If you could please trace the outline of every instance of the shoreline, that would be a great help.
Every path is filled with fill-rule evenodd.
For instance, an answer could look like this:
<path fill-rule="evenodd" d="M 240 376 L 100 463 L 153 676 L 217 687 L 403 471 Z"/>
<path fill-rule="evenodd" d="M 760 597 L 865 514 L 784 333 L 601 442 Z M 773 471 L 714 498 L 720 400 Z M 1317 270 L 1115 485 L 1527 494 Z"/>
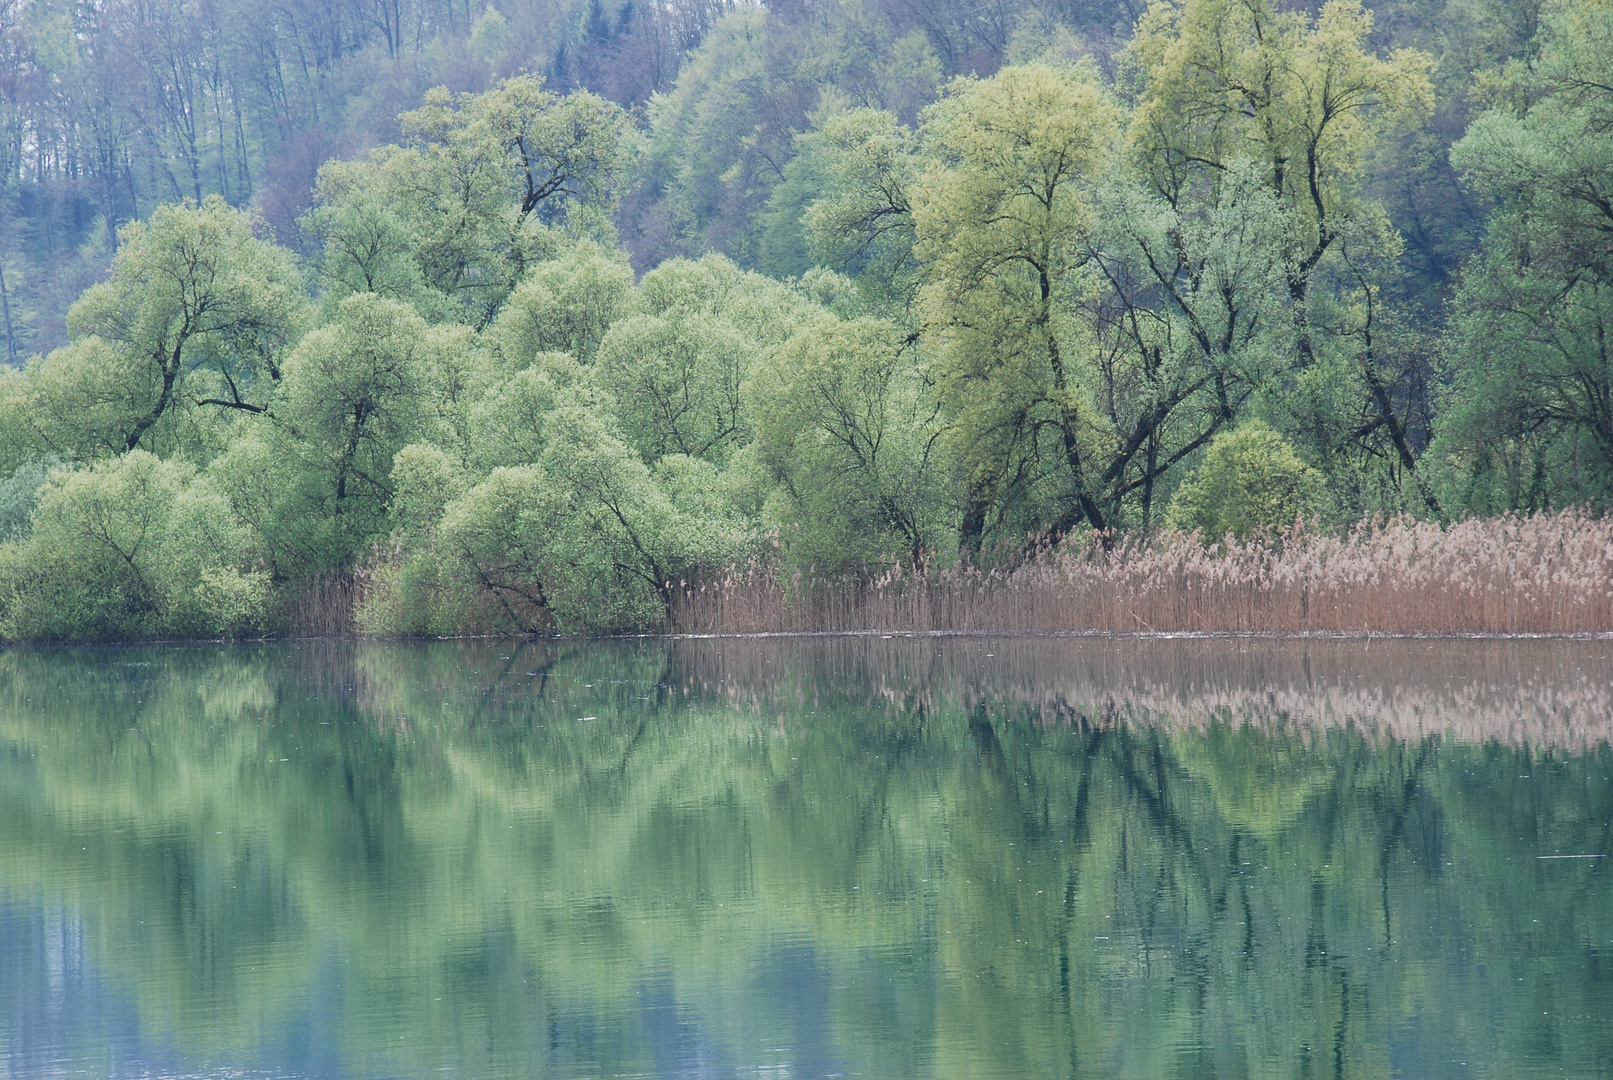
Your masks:
<path fill-rule="evenodd" d="M 472 641 L 575 642 L 778 640 L 859 639 L 875 640 L 914 639 L 1081 640 L 1128 641 L 1320 641 L 1345 642 L 1400 641 L 1502 642 L 1521 641 L 1575 642 L 1613 642 L 1613 631 L 1580 632 L 1404 631 L 1127 631 L 1091 630 L 1025 631 L 989 630 L 928 630 L 861 630 L 689 632 L 670 631 L 596 635 L 584 634 L 532 634 L 394 635 L 357 633 L 268 635 L 236 638 L 195 637 L 191 638 L 88 639 L 57 641 L 0 641 L 0 650 L 132 646 L 228 645 L 312 642 L 422 643 Z"/>

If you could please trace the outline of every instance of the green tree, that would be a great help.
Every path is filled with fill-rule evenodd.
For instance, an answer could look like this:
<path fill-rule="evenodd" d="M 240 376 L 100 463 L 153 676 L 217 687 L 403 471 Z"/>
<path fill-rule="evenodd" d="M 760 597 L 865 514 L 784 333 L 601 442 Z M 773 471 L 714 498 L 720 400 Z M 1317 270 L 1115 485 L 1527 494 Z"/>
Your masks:
<path fill-rule="evenodd" d="M 600 386 L 611 394 L 626 438 L 649 464 L 670 453 L 724 462 L 735 446 L 749 441 L 750 423 L 742 407 L 741 386 L 758 359 L 754 344 L 724 320 L 675 309 L 665 316 L 638 315 L 619 322 L 607 334 L 599 352 L 597 377 Z"/>
<path fill-rule="evenodd" d="M 1292 229 L 1257 165 L 1235 160 L 1209 198 L 1176 204 L 1156 193 L 1120 159 L 1119 111 L 1085 70 L 1036 66 L 1007 68 L 987 82 L 962 82 L 925 114 L 921 131 L 907 134 L 892 117 L 865 110 L 846 113 L 824 126 L 837 179 L 807 213 L 817 250 L 875 280 L 875 295 L 899 300 L 911 282 L 923 284 L 920 310 L 955 454 L 966 490 L 962 529 L 965 547 L 977 549 L 986 533 L 1060 535 L 1083 521 L 1101 530 L 1152 517 L 1154 490 L 1160 479 L 1232 421 L 1248 398 L 1280 369 L 1293 337 L 1284 334 L 1282 301 Z"/>
<path fill-rule="evenodd" d="M 265 410 L 281 374 L 281 360 L 305 326 L 307 304 L 299 274 L 288 252 L 254 235 L 254 219 L 212 196 L 202 205 L 160 207 L 148 222 L 125 225 L 108 280 L 91 287 L 72 308 L 68 322 L 75 344 L 31 366 L 39 408 L 35 424 L 39 439 L 53 446 L 61 431 L 72 432 L 77 445 L 59 447 L 59 452 L 96 453 L 96 443 L 115 451 L 136 449 L 165 417 L 196 408 L 255 414 Z M 72 416 L 76 400 L 84 405 L 82 421 Z"/>
<path fill-rule="evenodd" d="M 584 364 L 592 361 L 611 324 L 633 312 L 635 305 L 633 270 L 622 255 L 588 241 L 569 247 L 553 259 L 534 265 L 513 291 L 488 332 L 488 339 L 505 367 L 512 370 L 530 364 L 541 353 L 566 352 Z"/>
<path fill-rule="evenodd" d="M 444 306 L 439 295 L 428 289 L 420 266 L 413 257 L 414 239 L 410 226 L 372 180 L 372 169 L 364 163 L 330 161 L 320 168 L 316 181 L 314 206 L 300 219 L 301 230 L 319 244 L 318 266 L 328 303 L 335 303 L 354 293 L 370 293 L 408 303 L 428 313 Z"/>
<path fill-rule="evenodd" d="M 811 253 L 819 261 L 854 274 L 898 306 L 910 302 L 917 284 L 913 253 L 915 243 L 911 194 L 923 164 L 916 153 L 914 133 L 892 113 L 866 108 L 848 110 L 825 119 L 820 131 L 804 135 L 824 160 L 825 183 L 819 197 L 804 209 L 803 228 Z"/>
<path fill-rule="evenodd" d="M 279 480 L 271 482 L 275 543 L 296 561 L 276 560 L 282 571 L 297 574 L 349 567 L 364 544 L 387 531 L 394 455 L 406 445 L 429 437 L 453 446 L 453 384 L 463 380 L 462 367 L 477 357 L 458 330 L 429 326 L 407 305 L 370 294 L 355 294 L 340 302 L 334 322 L 310 333 L 285 362 L 285 376 L 266 438 L 281 458 L 272 466 Z"/>
<path fill-rule="evenodd" d="M 0 636 L 16 639 L 123 638 L 168 634 L 191 635 L 234 634 L 256 630 L 265 624 L 268 576 L 251 566 L 251 536 L 232 517 L 221 495 L 197 480 L 193 466 L 162 461 L 141 449 L 76 470 L 56 469 L 38 493 L 32 530 L 24 541 L 0 547 Z"/>
<path fill-rule="evenodd" d="M 1613 364 L 1607 344 L 1613 330 L 1613 141 L 1613 10 L 1605 0 L 1574 0 L 1549 13 L 1542 28 L 1538 60 L 1513 64 L 1497 88 L 1498 105 L 1477 119 L 1452 151 L 1453 161 L 1484 196 L 1498 201 L 1480 252 L 1469 267 L 1456 302 L 1452 392 L 1441 421 L 1437 454 L 1457 469 L 1457 497 L 1472 509 L 1533 508 L 1590 499 L 1604 506 L 1613 490 Z"/>
<path fill-rule="evenodd" d="M 939 450 L 939 405 L 912 344 L 891 324 L 865 317 L 850 322 L 826 324 L 797 334 L 758 369 L 748 389 L 757 419 L 757 457 L 779 486 L 774 513 L 790 557 L 801 564 L 854 567 L 894 557 L 914 566 L 943 551 L 953 524 Z"/>
<path fill-rule="evenodd" d="M 1291 446 L 1275 431 L 1260 421 L 1250 420 L 1215 437 L 1200 463 L 1175 491 L 1166 516 L 1167 525 L 1184 531 L 1199 530 L 1208 541 L 1216 542 L 1229 535 L 1241 541 L 1258 534 L 1274 534 L 1291 527 L 1299 516 L 1314 512 L 1321 491 L 1320 475 L 1298 458 Z"/>
<path fill-rule="evenodd" d="M 919 301 L 935 357 L 933 373 L 953 418 L 952 435 L 968 490 L 962 528 L 965 545 L 977 547 L 991 513 L 1001 516 L 1032 487 L 1049 486 L 1098 529 L 1107 525 L 1089 458 L 1100 420 L 1086 389 L 1074 374 L 1091 341 L 1068 309 L 1085 280 L 1086 256 L 1098 222 L 1094 190 L 1119 145 L 1120 113 L 1089 72 L 1034 66 L 1006 69 L 990 80 L 959 79 L 926 115 L 923 136 L 930 162 L 914 199 L 913 219 L 924 282 Z"/>
<path fill-rule="evenodd" d="M 1134 155 L 1157 192 L 1177 205 L 1203 185 L 1218 186 L 1232 162 L 1244 157 L 1261 163 L 1272 189 L 1295 219 L 1288 282 L 1301 361 L 1308 361 L 1315 349 L 1309 325 L 1310 288 L 1315 272 L 1332 247 L 1353 230 L 1383 231 L 1374 217 L 1381 213 L 1361 192 L 1363 166 L 1376 140 L 1401 114 L 1431 110 L 1430 57 L 1415 50 L 1398 50 L 1381 59 L 1366 48 L 1373 18 L 1357 0 L 1327 0 L 1314 22 L 1303 11 L 1283 11 L 1269 0 L 1185 0 L 1155 3 L 1142 19 L 1129 50 L 1141 88 L 1131 134 Z"/>
<path fill-rule="evenodd" d="M 402 584 L 415 592 L 412 607 L 436 611 L 440 626 L 456 630 L 480 626 L 507 631 L 620 631 L 656 625 L 666 616 L 671 590 L 682 575 L 719 566 L 743 552 L 744 531 L 737 521 L 703 518 L 674 502 L 635 453 L 612 433 L 608 419 L 588 407 L 564 404 L 549 416 L 549 443 L 536 463 L 498 467 L 447 505 L 429 546 L 416 555 L 426 565 L 406 568 Z M 435 600 L 424 604 L 424 586 L 435 591 Z"/>
<path fill-rule="evenodd" d="M 355 288 L 368 277 L 395 290 L 414 278 L 397 264 L 397 247 L 404 238 L 421 279 L 452 302 L 463 319 L 479 327 L 489 323 L 529 267 L 555 255 L 564 242 L 580 237 L 611 238 L 610 218 L 627 180 L 636 146 L 629 120 L 621 108 L 584 90 L 561 96 L 545 89 L 537 76 L 519 76 L 481 94 L 429 91 L 422 107 L 399 117 L 405 144 L 381 147 L 362 165 L 332 164 L 318 186 L 321 202 L 309 226 L 336 246 L 327 258 Z"/>

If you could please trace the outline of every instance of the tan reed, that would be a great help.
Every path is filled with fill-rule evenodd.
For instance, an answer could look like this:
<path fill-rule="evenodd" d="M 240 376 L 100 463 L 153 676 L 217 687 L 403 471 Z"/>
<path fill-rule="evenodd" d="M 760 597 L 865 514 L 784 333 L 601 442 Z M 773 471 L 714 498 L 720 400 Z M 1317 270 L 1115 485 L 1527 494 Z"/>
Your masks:
<path fill-rule="evenodd" d="M 781 571 L 764 558 L 731 568 L 710 580 L 680 582 L 673 598 L 670 628 L 679 633 L 874 632 L 1054 633 L 1059 632 L 1346 634 L 1580 634 L 1613 632 L 1613 521 L 1572 509 L 1559 513 L 1472 519 L 1445 526 L 1404 518 L 1364 523 L 1343 535 L 1328 535 L 1298 524 L 1285 535 L 1207 545 L 1200 537 L 1169 533 L 1150 539 L 1122 538 L 1108 547 L 1092 537 L 1036 551 L 1015 565 L 986 569 L 964 565 L 917 571 L 895 564 L 839 575 Z"/>
<path fill-rule="evenodd" d="M 299 636 L 340 636 L 352 634 L 355 629 L 355 617 L 359 588 L 354 574 L 326 574 L 300 583 L 287 601 L 282 622 L 287 633 Z"/>

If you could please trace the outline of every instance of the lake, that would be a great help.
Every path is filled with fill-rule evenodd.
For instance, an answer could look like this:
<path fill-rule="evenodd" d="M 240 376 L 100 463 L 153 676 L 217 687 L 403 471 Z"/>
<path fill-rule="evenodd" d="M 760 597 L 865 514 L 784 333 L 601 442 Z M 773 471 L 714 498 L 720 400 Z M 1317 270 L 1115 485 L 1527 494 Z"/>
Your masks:
<path fill-rule="evenodd" d="M 810 638 L 747 640 L 360 642 L 353 641 L 0 651 L 0 1076 L 10 1077 L 1444 1077 L 1613 1077 L 1613 642 Z"/>

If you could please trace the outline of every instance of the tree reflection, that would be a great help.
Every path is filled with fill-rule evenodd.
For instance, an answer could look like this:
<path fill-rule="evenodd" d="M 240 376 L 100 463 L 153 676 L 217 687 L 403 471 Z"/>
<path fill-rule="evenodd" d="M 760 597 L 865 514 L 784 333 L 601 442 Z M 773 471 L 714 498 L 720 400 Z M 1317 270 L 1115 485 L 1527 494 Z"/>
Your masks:
<path fill-rule="evenodd" d="M 793 1067 L 793 1075 L 962 1076 L 1436 1076 L 1463 1059 L 1515 1076 L 1560 1069 L 1591 1076 L 1613 1059 L 1607 859 L 1543 860 L 1539 855 L 1613 853 L 1607 661 L 1597 644 L 1430 646 L 1393 661 L 1359 644 L 844 641 L 356 644 L 5 652 L 0 665 L 0 900 L 77 921 L 89 963 L 130 994 L 143 1031 L 166 1033 L 186 1060 L 286 1062 L 270 1035 L 319 1007 L 335 1060 L 349 1073 L 596 1074 Z M 6 935 L 0 954 L 38 948 L 30 935 Z M 20 975 L 2 991 L 15 1002 L 39 989 Z"/>

